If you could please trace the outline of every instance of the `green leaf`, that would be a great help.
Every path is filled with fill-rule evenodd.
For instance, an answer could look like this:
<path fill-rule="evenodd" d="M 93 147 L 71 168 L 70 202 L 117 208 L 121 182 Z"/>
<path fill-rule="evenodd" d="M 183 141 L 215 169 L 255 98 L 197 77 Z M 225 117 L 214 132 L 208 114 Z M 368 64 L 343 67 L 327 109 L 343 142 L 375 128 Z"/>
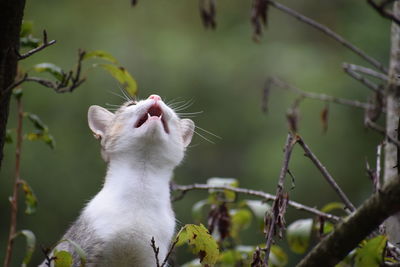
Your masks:
<path fill-rule="evenodd" d="M 137 92 L 137 84 L 136 82 L 126 69 L 117 66 L 112 64 L 99 64 L 98 66 L 102 67 L 104 69 L 110 73 L 122 86 L 125 91 L 132 97 L 136 96 Z"/>
<path fill-rule="evenodd" d="M 288 226 L 287 230 L 286 235 L 290 249 L 294 252 L 299 254 L 303 254 L 308 248 L 310 241 L 313 224 L 313 220 L 311 219 L 302 219 L 294 222 Z"/>
<path fill-rule="evenodd" d="M 15 238 L 20 235 L 21 235 L 25 236 L 26 240 L 26 252 L 24 257 L 23 262 L 21 266 L 24 267 L 28 266 L 29 263 L 32 257 L 33 253 L 35 249 L 36 242 L 36 238 L 33 232 L 29 230 L 22 230 L 18 232 L 17 232 L 14 238 Z"/>
<path fill-rule="evenodd" d="M 85 251 L 81 248 L 79 244 L 78 244 L 72 240 L 68 239 L 64 240 L 68 242 L 74 247 L 75 252 L 78 254 L 81 262 L 81 265 L 79 266 L 83 267 L 85 266 L 87 259 Z"/>
<path fill-rule="evenodd" d="M 55 263 L 55 267 L 72 267 L 73 260 L 72 256 L 69 252 L 61 250 L 62 251 L 56 251 L 54 255 L 55 259 L 54 261 Z"/>
<path fill-rule="evenodd" d="M 12 133 L 13 132 L 9 129 L 6 130 L 5 143 L 9 144 L 13 143 Z"/>
<path fill-rule="evenodd" d="M 200 200 L 193 205 L 192 210 L 192 216 L 195 221 L 201 221 L 203 213 L 203 209 L 207 204 L 208 206 L 208 201 L 206 200 Z"/>
<path fill-rule="evenodd" d="M 23 20 L 21 27 L 20 37 L 25 37 L 32 34 L 33 30 L 33 21 L 31 21 Z"/>
<path fill-rule="evenodd" d="M 334 224 L 333 224 L 329 222 L 325 221 L 323 225 L 323 229 L 322 233 L 325 234 L 327 234 L 333 231 L 334 229 Z M 316 231 L 319 232 L 320 232 L 320 223 L 316 223 L 315 226 Z"/>
<path fill-rule="evenodd" d="M 91 59 L 94 58 L 98 58 L 109 61 L 110 62 L 116 64 L 118 64 L 118 61 L 109 53 L 105 51 L 101 50 L 93 50 L 95 51 L 86 52 L 83 58 L 83 60 Z"/>
<path fill-rule="evenodd" d="M 387 240 L 387 236 L 380 235 L 368 240 L 360 247 L 356 249 L 355 263 L 355 267 L 361 267 L 365 266 L 372 267 L 377 267 L 381 266 L 383 259 L 383 253 L 386 246 Z"/>
<path fill-rule="evenodd" d="M 29 133 L 26 136 L 26 138 L 30 141 L 42 141 L 46 144 L 52 149 L 55 149 L 55 141 L 53 136 L 51 135 L 46 131 L 42 132 L 38 131 L 39 132 Z"/>
<path fill-rule="evenodd" d="M 25 213 L 29 215 L 34 214 L 36 211 L 38 202 L 36 197 L 32 189 L 29 185 L 25 180 L 21 180 L 22 188 L 25 194 L 25 202 L 26 206 Z"/>
<path fill-rule="evenodd" d="M 268 204 L 262 201 L 256 200 L 245 200 L 246 205 L 247 205 L 256 217 L 257 218 L 263 220 L 264 220 L 264 217 L 267 210 L 271 210 L 271 206 Z"/>
<path fill-rule="evenodd" d="M 22 98 L 23 94 L 23 90 L 20 88 L 15 88 L 12 92 L 14 97 L 18 100 L 20 100 Z"/>
<path fill-rule="evenodd" d="M 65 75 L 62 69 L 54 64 L 52 63 L 41 63 L 36 65 L 32 68 L 36 71 L 42 73 L 40 72 L 45 72 L 49 73 L 58 80 L 61 81 L 65 78 Z"/>
<path fill-rule="evenodd" d="M 344 211 L 345 205 L 343 203 L 339 202 L 332 202 L 327 204 L 320 210 L 323 212 L 328 213 L 332 211 L 333 210 L 340 209 L 338 210 Z"/>
<path fill-rule="evenodd" d="M 42 40 L 35 38 L 31 36 L 26 36 L 28 37 L 24 37 L 20 38 L 20 46 L 24 48 L 37 48 Z"/>
<path fill-rule="evenodd" d="M 288 261 L 288 257 L 286 253 L 278 246 L 276 245 L 272 245 L 271 248 L 269 258 L 270 262 L 273 266 L 280 267 L 287 265 Z"/>
<path fill-rule="evenodd" d="M 49 129 L 48 128 L 36 114 L 28 113 L 27 115 L 28 119 L 32 122 L 34 127 L 38 130 L 43 131 L 47 129 Z"/>
<path fill-rule="evenodd" d="M 216 262 L 219 256 L 219 251 L 217 243 L 213 238 L 208 231 L 202 224 L 198 225 L 191 224 L 187 224 L 181 229 L 177 235 L 178 242 L 179 244 L 186 243 L 192 247 L 193 253 L 197 254 L 200 259 L 200 262 L 205 265 L 213 266 Z"/>
<path fill-rule="evenodd" d="M 231 217 L 231 236 L 234 238 L 238 237 L 240 231 L 247 228 L 250 224 L 252 219 L 252 214 L 249 210 L 245 209 L 232 209 L 228 211 Z"/>
<path fill-rule="evenodd" d="M 211 186 L 225 186 L 238 187 L 239 183 L 237 179 L 232 178 L 228 178 L 212 177 L 214 178 L 210 178 L 207 180 L 207 184 Z M 234 201 L 236 198 L 236 193 L 230 190 L 229 190 L 210 189 L 209 192 L 212 193 L 223 192 L 226 201 Z M 211 195 L 212 198 L 215 198 L 215 196 Z M 213 203 L 216 201 L 212 201 Z"/>

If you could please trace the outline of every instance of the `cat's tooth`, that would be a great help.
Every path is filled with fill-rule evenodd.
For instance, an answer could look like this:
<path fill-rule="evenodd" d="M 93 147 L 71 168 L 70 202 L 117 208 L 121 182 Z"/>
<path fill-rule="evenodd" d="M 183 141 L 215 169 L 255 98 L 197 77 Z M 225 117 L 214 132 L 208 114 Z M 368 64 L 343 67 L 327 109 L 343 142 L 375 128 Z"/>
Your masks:
<path fill-rule="evenodd" d="M 161 114 L 159 118 L 162 119 L 163 114 Z"/>
<path fill-rule="evenodd" d="M 147 114 L 149 119 L 151 116 L 148 112 Z"/>

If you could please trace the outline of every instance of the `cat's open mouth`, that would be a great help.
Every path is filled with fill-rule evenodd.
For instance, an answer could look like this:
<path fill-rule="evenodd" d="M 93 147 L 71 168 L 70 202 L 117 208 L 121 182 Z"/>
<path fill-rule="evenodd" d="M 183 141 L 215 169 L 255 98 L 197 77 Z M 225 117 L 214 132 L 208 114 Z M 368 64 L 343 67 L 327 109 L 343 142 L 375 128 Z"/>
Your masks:
<path fill-rule="evenodd" d="M 169 133 L 169 129 L 167 124 L 163 115 L 163 112 L 160 106 L 156 103 L 155 103 L 148 109 L 146 113 L 141 116 L 136 123 L 135 127 L 138 128 L 140 127 L 149 120 L 152 119 L 157 119 L 161 120 L 161 122 L 166 133 Z"/>

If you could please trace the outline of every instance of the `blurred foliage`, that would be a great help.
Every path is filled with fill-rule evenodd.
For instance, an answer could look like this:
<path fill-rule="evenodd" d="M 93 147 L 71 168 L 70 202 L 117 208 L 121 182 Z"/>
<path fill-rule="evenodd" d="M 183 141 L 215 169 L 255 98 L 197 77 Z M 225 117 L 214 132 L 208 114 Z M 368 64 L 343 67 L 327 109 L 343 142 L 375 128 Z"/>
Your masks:
<path fill-rule="evenodd" d="M 251 2 L 220 0 L 217 4 L 217 28 L 213 31 L 204 29 L 201 24 L 197 1 L 141 1 L 132 9 L 128 1 L 64 1 L 39 0 L 26 2 L 25 21 L 34 21 L 34 28 L 26 24 L 23 37 L 28 49 L 39 45 L 42 40 L 33 38 L 46 29 L 50 39 L 57 39 L 56 44 L 21 62 L 22 68 L 28 70 L 39 62 L 56 62 L 61 69 L 76 63 L 75 52 L 79 47 L 90 51 L 105 50 L 131 73 L 138 83 L 138 97 L 144 98 L 153 93 L 160 94 L 166 102 L 195 100 L 188 112 L 204 110 L 202 114 L 193 119 L 197 125 L 222 137 L 213 145 L 196 136 L 188 150 L 185 162 L 175 171 L 175 181 L 184 184 L 203 182 L 210 176 L 236 177 L 241 186 L 270 192 L 274 192 L 282 160 L 282 150 L 287 130 L 285 112 L 297 96 L 272 89 L 268 115 L 261 112 L 261 92 L 266 76 L 277 75 L 305 90 L 366 101 L 369 92 L 358 83 L 345 75 L 341 69 L 342 61 L 364 64 L 359 58 L 320 33 L 273 9 L 270 10 L 269 25 L 258 44 L 253 43 L 249 14 Z M 40 200 L 40 207 L 32 217 L 19 214 L 18 229 L 30 228 L 36 235 L 38 245 L 48 247 L 58 240 L 77 215 L 82 207 L 101 187 L 105 171 L 105 163 L 101 160 L 98 143 L 91 135 L 86 123 L 86 111 L 91 104 L 119 104 L 123 101 L 113 94 L 120 94 L 119 84 L 110 76 L 89 67 L 89 79 L 72 94 L 57 94 L 34 83 L 24 84 L 24 109 L 34 112 L 44 121 L 57 141 L 57 147 L 54 151 L 34 142 L 24 142 L 22 161 L 22 178 L 29 177 L 29 183 Z M 335 105 L 329 106 L 329 128 L 325 134 L 320 115 L 326 104 L 307 99 L 300 107 L 299 131 L 354 203 L 359 204 L 371 193 L 372 187 L 365 175 L 365 158 L 375 163 L 375 148 L 381 139 L 377 134 L 365 131 L 362 125 L 363 115 L 361 111 Z M 351 1 L 286 1 L 282 2 L 328 26 L 381 61 L 387 63 L 389 47 L 390 24 L 363 2 Z M 291 199 L 313 206 L 321 207 L 330 202 L 337 200 L 337 196 L 301 151 L 295 149 L 289 168 L 296 178 L 296 188 L 289 193 Z M 14 144 L 6 145 L 5 158 L 0 175 L 0 218 L 8 218 L 10 190 L 14 167 Z M 205 198 L 203 193 L 195 192 L 186 195 L 184 200 L 174 203 L 177 219 L 184 224 L 194 222 L 189 211 L 195 202 Z M 248 231 L 239 236 L 242 244 L 260 244 L 264 242 L 263 235 L 256 231 Z M 25 255 L 23 239 L 16 239 L 13 266 L 19 266 Z M 277 242 L 288 256 L 287 266 L 292 266 L 300 258 L 289 250 L 286 244 Z M 248 259 L 244 247 L 220 253 L 226 258 L 239 256 Z M 175 259 L 178 265 L 192 260 L 192 254 L 180 249 Z M 304 218 L 304 213 L 289 208 L 287 215 L 287 223 Z M 16 125 L 16 107 L 11 105 L 9 142 Z M 30 263 L 35 267 L 43 258 L 43 253 L 37 248 Z M 6 240 L 7 228 L 0 228 L 0 240 Z M 6 242 L 0 242 L 0 263 L 4 254 Z M 23 132 L 35 132 L 35 126 L 26 124 Z M 256 229 L 256 220 L 252 220 L 250 229 Z M 246 208 L 234 203 L 236 211 Z M 249 204 L 246 209 L 254 213 Z"/>

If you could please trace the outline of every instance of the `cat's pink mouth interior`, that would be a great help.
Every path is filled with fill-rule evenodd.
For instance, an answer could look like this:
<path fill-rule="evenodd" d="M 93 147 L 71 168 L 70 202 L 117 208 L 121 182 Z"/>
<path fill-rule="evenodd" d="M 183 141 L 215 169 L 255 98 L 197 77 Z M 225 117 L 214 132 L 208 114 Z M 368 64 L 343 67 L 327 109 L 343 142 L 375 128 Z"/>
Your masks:
<path fill-rule="evenodd" d="M 169 129 L 167 124 L 163 115 L 163 112 L 160 106 L 156 103 L 154 103 L 147 111 L 144 115 L 139 118 L 135 126 L 137 128 L 141 127 L 142 125 L 150 119 L 160 119 L 162 123 L 164 129 L 166 133 L 169 133 Z"/>

